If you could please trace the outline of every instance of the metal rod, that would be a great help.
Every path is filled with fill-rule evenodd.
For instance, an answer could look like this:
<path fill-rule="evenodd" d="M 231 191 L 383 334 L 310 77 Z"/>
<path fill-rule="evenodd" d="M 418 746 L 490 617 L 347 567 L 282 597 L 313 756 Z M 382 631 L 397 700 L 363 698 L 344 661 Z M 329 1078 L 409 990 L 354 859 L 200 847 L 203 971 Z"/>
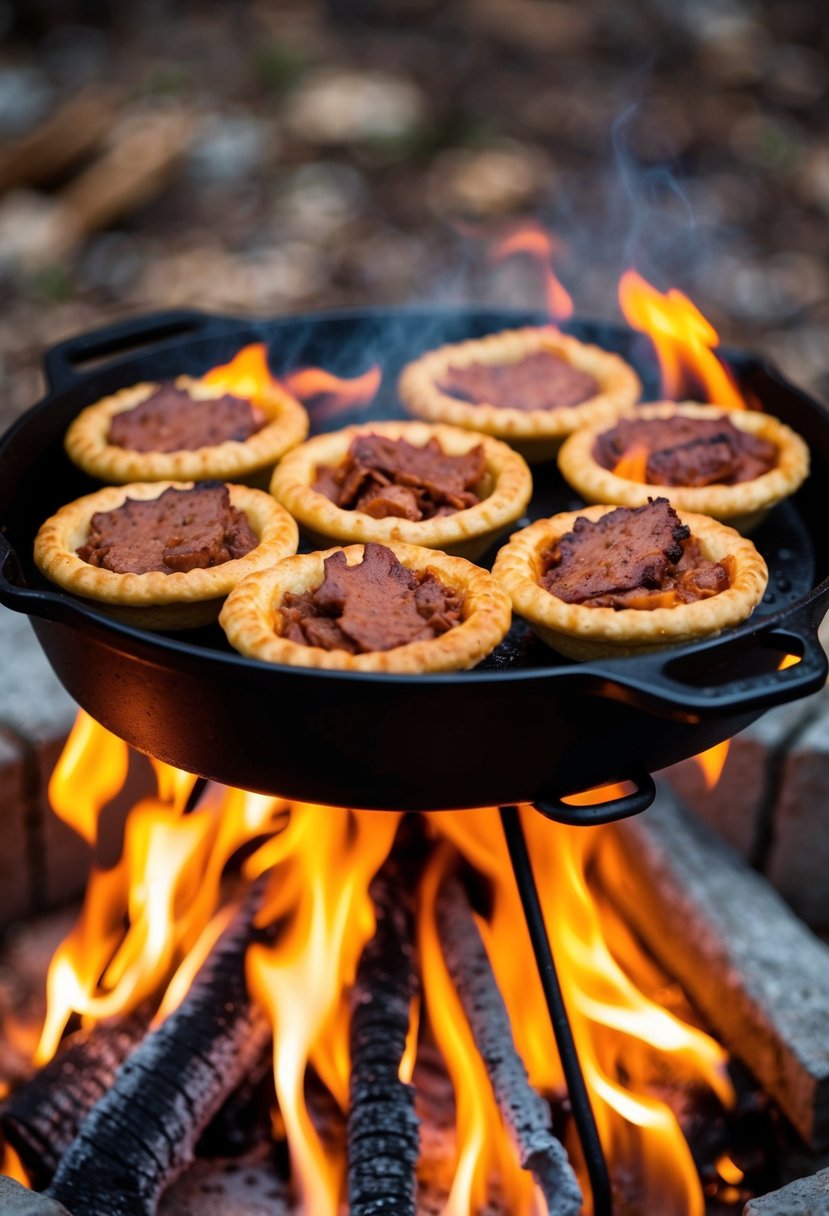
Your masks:
<path fill-rule="evenodd" d="M 517 806 L 500 806 L 499 811 L 509 853 L 567 1086 L 575 1123 L 583 1153 L 592 1191 L 594 1216 L 612 1216 L 612 1198 L 609 1174 L 573 1036 L 543 916 L 529 854 Z"/>

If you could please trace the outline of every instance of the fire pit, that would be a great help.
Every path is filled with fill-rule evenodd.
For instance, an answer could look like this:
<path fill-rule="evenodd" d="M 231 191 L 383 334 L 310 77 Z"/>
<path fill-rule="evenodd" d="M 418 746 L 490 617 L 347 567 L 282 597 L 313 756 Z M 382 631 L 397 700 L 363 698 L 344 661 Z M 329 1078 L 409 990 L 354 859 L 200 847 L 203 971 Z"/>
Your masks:
<path fill-rule="evenodd" d="M 536 882 L 549 841 L 540 820 L 514 805 L 525 800 L 546 816 L 578 827 L 610 822 L 646 808 L 654 794 L 649 772 L 715 745 L 753 721 L 767 708 L 820 687 L 827 665 L 815 634 L 829 594 L 829 559 L 817 491 L 829 464 L 829 428 L 820 409 L 759 361 L 743 356 L 730 360 L 742 385 L 809 440 L 815 465 L 812 481 L 765 521 L 755 538 L 771 569 L 770 592 L 751 622 L 711 642 L 640 658 L 574 665 L 550 656 L 519 626 L 492 658 L 471 674 L 403 679 L 264 667 L 229 652 L 216 630 L 183 639 L 134 630 L 44 583 L 31 564 L 31 537 L 44 516 L 91 485 L 64 457 L 60 442 L 67 423 L 84 405 L 126 384 L 188 372 L 198 375 L 251 341 L 267 341 L 273 368 L 284 377 L 313 362 L 349 376 L 379 362 L 384 383 L 369 409 L 352 403 L 321 416 L 319 430 L 369 417 L 400 416 L 392 388 L 401 364 L 432 345 L 540 319 L 499 313 L 401 311 L 252 323 L 183 313 L 147 318 L 63 344 L 46 357 L 52 393 L 11 431 L 0 448 L 0 520 L 4 521 L 0 599 L 31 616 L 40 641 L 65 686 L 94 718 L 139 749 L 202 778 L 175 806 L 194 823 L 206 779 L 332 807 L 434 811 L 499 803 L 503 838 L 490 839 L 496 812 L 488 812 L 476 845 L 466 836 L 469 817 L 435 816 L 429 823 L 492 880 L 509 857 L 539 970 L 544 1006 L 551 1019 L 597 1216 L 612 1210 L 610 1182 L 547 936 L 551 912 L 542 906 Z M 389 939 L 376 945 L 396 1010 L 387 1030 L 373 1028 L 362 1074 L 359 1005 L 352 1022 L 352 1099 L 348 1133 L 354 1147 L 370 1124 L 409 1153 L 412 1135 L 406 1101 L 384 1113 L 371 1109 L 391 1037 L 399 1048 L 389 1067 L 400 1076 L 414 983 L 409 969 L 384 965 L 382 956 L 405 957 L 413 932 L 394 915 L 393 890 L 405 906 L 405 886 L 391 861 L 381 873 L 373 901 Z M 185 1002 L 132 1057 L 113 1089 L 93 1111 L 59 1165 L 51 1193 L 68 1203 L 81 1195 L 103 1126 L 128 1131 L 127 1109 L 143 1104 L 141 1073 L 160 1052 L 162 1075 L 175 1067 L 177 1028 L 200 991 L 198 979 Z M 134 1185 L 136 1211 L 153 1211 L 159 1190 L 192 1154 L 196 1138 L 226 1096 L 208 1047 L 206 1069 L 192 1082 L 205 1097 L 180 1124 L 175 1085 L 161 1122 L 171 1131 L 125 1172 L 113 1140 L 109 1200 Z M 523 1160 L 561 1213 L 579 1210 L 560 1146 L 535 1110 L 519 1056 L 513 1073 L 492 1083 Z M 283 1025 L 287 974 L 310 967 L 307 954 L 288 968 L 255 933 L 289 914 L 271 882 L 261 904 L 251 896 L 207 963 L 207 987 L 229 940 L 241 975 L 240 937 L 248 944 L 248 979 L 278 1028 Z M 318 811 L 363 879 L 356 884 L 368 901 L 368 880 L 392 847 L 396 817 L 370 829 L 364 812 Z M 293 1146 L 310 1143 L 300 1088 L 309 1057 L 332 1094 L 341 1084 L 331 1057 L 309 1055 L 307 1043 L 277 1082 L 280 1111 Z M 397 1179 L 401 1152 L 391 1153 L 393 1185 L 368 1167 L 361 1182 L 359 1151 L 350 1155 L 351 1213 L 409 1212 L 410 1178 Z M 568 326 L 580 336 L 626 355 L 652 384 L 654 369 L 647 346 L 631 331 L 582 322 Z M 298 1168 L 309 1211 L 337 1190 L 325 1177 L 325 1157 L 314 1150 Z M 550 471 L 535 477 L 534 518 L 577 505 Z M 448 913 L 436 888 L 418 900 L 446 936 L 464 918 L 463 887 L 454 887 Z M 281 865 L 297 811 L 283 832 L 266 823 L 261 874 Z M 574 805 L 562 797 L 595 785 L 632 781 L 633 791 Z M 475 923 L 467 911 L 470 927 L 457 946 L 442 942 L 447 960 L 475 953 Z M 226 1009 L 241 1010 L 242 1042 L 256 1041 L 245 996 L 229 995 Z M 451 981 L 476 1009 L 482 992 L 459 964 Z M 365 936 L 339 952 L 344 976 L 354 972 Z M 241 1079 L 251 1062 L 242 1049 L 232 1054 L 229 1080 Z M 487 1066 L 487 1039 L 492 1013 L 475 1035 Z M 80 363 L 122 355 L 85 373 Z M 274 706 L 290 706 L 274 730 Z M 433 930 L 420 924 L 421 954 Z M 91 992 L 107 968 L 99 958 Z M 359 1096 L 364 1080 L 370 1100 L 364 1112 Z M 321 1003 L 331 1017 L 337 992 Z M 519 1189 L 514 1211 L 529 1211 Z M 527 846 L 527 832 L 534 846 L 535 874 Z"/>

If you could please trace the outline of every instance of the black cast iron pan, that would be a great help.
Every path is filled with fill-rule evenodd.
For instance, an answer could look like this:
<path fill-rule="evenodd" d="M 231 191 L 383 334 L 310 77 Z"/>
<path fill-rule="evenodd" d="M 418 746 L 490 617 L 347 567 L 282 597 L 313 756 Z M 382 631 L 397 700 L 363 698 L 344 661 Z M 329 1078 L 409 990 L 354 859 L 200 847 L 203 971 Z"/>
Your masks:
<path fill-rule="evenodd" d="M 51 663 L 68 692 L 101 723 L 136 747 L 188 771 L 241 787 L 326 804 L 409 810 L 455 808 L 528 800 L 556 809 L 560 796 L 610 781 L 632 780 L 638 789 L 623 809 L 639 809 L 649 798 L 651 772 L 733 736 L 769 708 L 820 688 L 828 667 L 816 633 L 829 598 L 829 553 L 822 493 L 829 476 L 829 416 L 760 359 L 739 355 L 728 357 L 739 379 L 764 405 L 803 434 L 812 448 L 813 474 L 794 500 L 775 509 L 754 537 L 772 571 L 767 598 L 751 621 L 708 642 L 637 658 L 573 664 L 540 645 L 519 620 L 500 649 L 474 672 L 410 677 L 326 672 L 267 666 L 230 651 L 218 627 L 189 634 L 154 635 L 122 625 L 91 605 L 44 582 L 31 563 L 32 540 L 40 523 L 60 505 L 95 487 L 63 456 L 62 434 L 79 409 L 108 393 L 141 380 L 202 373 L 252 341 L 267 341 L 274 372 L 315 364 L 347 377 L 379 362 L 385 375 L 376 403 L 334 418 L 311 413 L 313 429 L 327 429 L 364 418 L 402 415 L 394 387 L 401 366 L 426 348 L 541 319 L 536 314 L 464 309 L 366 311 L 254 322 L 181 311 L 138 318 L 64 342 L 45 355 L 49 393 L 0 440 L 0 601 L 28 615 Z M 566 328 L 621 353 L 637 366 L 651 397 L 658 392 L 650 344 L 622 328 L 581 321 Z M 580 505 L 552 468 L 534 470 L 533 518 Z M 800 663 L 778 671 L 782 656 L 800 655 Z"/>

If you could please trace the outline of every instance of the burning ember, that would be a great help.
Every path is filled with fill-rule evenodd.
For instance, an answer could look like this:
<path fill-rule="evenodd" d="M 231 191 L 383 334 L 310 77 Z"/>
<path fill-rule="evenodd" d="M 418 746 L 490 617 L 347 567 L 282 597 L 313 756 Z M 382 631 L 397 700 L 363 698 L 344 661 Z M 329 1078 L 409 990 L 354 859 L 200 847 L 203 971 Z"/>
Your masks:
<path fill-rule="evenodd" d="M 366 1120 L 388 1110 L 378 1134 L 386 1146 L 397 1136 L 414 1163 L 417 1141 L 409 1079 L 417 1079 L 422 1051 L 439 1049 L 455 1091 L 456 1151 L 443 1216 L 472 1216 L 493 1199 L 513 1216 L 545 1213 L 544 1168 L 566 1181 L 567 1162 L 547 1129 L 545 1168 L 522 1142 L 522 1121 L 536 1117 L 510 1108 L 511 1095 L 548 1118 L 548 1100 L 576 1171 L 581 1172 L 578 1144 L 566 1113 L 565 1085 L 497 812 L 492 808 L 417 817 L 304 805 L 209 785 L 193 809 L 187 804 L 194 778 L 154 761 L 158 792 L 135 805 L 127 821 L 122 857 L 112 869 L 94 868 L 78 923 L 56 952 L 48 976 L 48 1008 L 35 1060 L 43 1066 L 57 1053 L 66 1027 L 80 1023 L 87 1035 L 130 1037 L 156 1027 L 131 1057 L 132 1076 L 172 1051 L 194 1003 L 225 1016 L 230 1040 L 211 1086 L 249 1071 L 251 1047 L 273 1037 L 273 1137 L 286 1146 L 299 1211 L 317 1216 L 337 1216 L 347 1192 L 352 1212 L 363 1211 L 354 1195 L 360 1166 L 322 1123 L 349 1120 L 349 1143 L 357 1144 Z M 710 1038 L 648 997 L 666 983 L 592 880 L 602 855 L 602 873 L 612 872 L 614 853 L 605 853 L 606 830 L 558 827 L 526 809 L 522 821 L 602 1142 L 615 1180 L 632 1179 L 637 1201 L 625 1210 L 667 1216 L 702 1216 L 705 1206 L 700 1178 L 675 1115 L 658 1094 L 667 1068 L 679 1086 L 705 1088 L 725 1109 L 734 1101 L 724 1051 Z M 93 844 L 100 814 L 127 775 L 127 747 L 81 713 L 51 782 L 55 810 Z M 65 1144 L 55 1131 L 56 1196 L 66 1202 L 68 1179 L 85 1176 L 91 1126 L 120 1126 L 123 1074 L 87 1118 L 77 1110 Z M 254 1000 L 247 1013 L 214 986 L 235 967 Z M 179 1132 L 169 1166 L 174 1176 L 191 1158 L 197 1129 Z M 528 1088 L 521 1066 L 506 1082 L 496 1068 L 512 1051 L 511 1036 L 535 1093 Z M 203 1087 L 190 1093 L 194 1112 L 212 1116 L 223 1093 L 204 1097 Z M 503 1005 L 510 1026 L 495 1050 L 490 1043 Z M 381 1096 L 363 1088 L 384 1067 L 390 1079 Z M 728 1185 L 740 1172 L 725 1156 L 716 1167 Z M 378 997 L 366 988 L 366 962 L 377 968 Z M 3 1167 L 21 1177 L 22 1168 L 9 1149 Z"/>
<path fill-rule="evenodd" d="M 490 254 L 493 261 L 500 261 L 515 255 L 527 255 L 537 264 L 543 277 L 546 306 L 549 316 L 555 320 L 564 320 L 573 314 L 573 300 L 553 271 L 553 260 L 563 249 L 562 243 L 539 224 L 524 223 L 493 243 Z"/>
<path fill-rule="evenodd" d="M 623 315 L 631 327 L 650 336 L 655 345 L 662 373 L 662 391 L 667 398 L 678 400 L 699 391 L 691 387 L 697 381 L 709 401 L 728 409 L 748 408 L 730 373 L 713 351 L 720 344 L 717 332 L 688 297 L 674 287 L 666 293 L 660 292 L 632 269 L 622 275 L 619 285 L 619 299 Z"/>

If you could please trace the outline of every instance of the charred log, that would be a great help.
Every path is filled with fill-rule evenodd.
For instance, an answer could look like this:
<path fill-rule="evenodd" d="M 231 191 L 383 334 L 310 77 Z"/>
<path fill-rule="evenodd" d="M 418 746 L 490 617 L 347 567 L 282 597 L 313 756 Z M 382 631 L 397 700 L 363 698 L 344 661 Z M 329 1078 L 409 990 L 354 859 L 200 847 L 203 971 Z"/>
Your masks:
<path fill-rule="evenodd" d="M 192 1161 L 199 1136 L 219 1107 L 257 1062 L 271 1033 L 264 1017 L 249 999 L 245 979 L 245 952 L 255 935 L 253 921 L 259 902 L 259 891 L 251 896 L 219 940 L 182 1003 L 159 1028 L 152 1032 L 119 1070 L 112 1087 L 83 1122 L 78 1135 L 61 1162 L 47 1194 L 67 1206 L 74 1216 L 153 1216 L 161 1192 Z"/>
<path fill-rule="evenodd" d="M 582 1205 L 582 1195 L 565 1150 L 553 1134 L 549 1106 L 529 1084 L 525 1067 L 515 1047 L 507 1011 L 498 987 L 481 937 L 462 887 L 456 880 L 449 880 L 443 887 L 438 898 L 436 912 L 438 930 L 447 967 L 462 1004 L 474 1038 L 489 1075 L 496 1101 L 517 1148 L 522 1168 L 530 1171 L 544 1194 L 550 1216 L 578 1216 Z"/>
<path fill-rule="evenodd" d="M 409 1029 L 411 1004 L 418 987 L 413 954 L 414 916 L 411 895 L 397 865 L 390 860 L 373 882 L 370 891 L 375 907 L 377 923 L 375 935 L 366 946 L 358 969 L 352 1003 L 350 1104 L 348 1122 L 348 1189 L 351 1216 L 415 1216 L 415 1174 L 419 1148 L 419 1122 L 414 1112 L 414 1088 L 400 1080 L 399 1073 Z"/>
<path fill-rule="evenodd" d="M 119 1067 L 147 1032 L 151 1016 L 149 1008 L 143 1008 L 128 1016 L 105 1021 L 72 1036 L 60 1053 L 29 1081 L 18 1088 L 0 1109 L 0 1128 L 4 1137 L 17 1153 L 34 1188 L 40 1191 L 48 1186 L 63 1154 L 75 1138 L 82 1122 L 111 1086 Z"/>

